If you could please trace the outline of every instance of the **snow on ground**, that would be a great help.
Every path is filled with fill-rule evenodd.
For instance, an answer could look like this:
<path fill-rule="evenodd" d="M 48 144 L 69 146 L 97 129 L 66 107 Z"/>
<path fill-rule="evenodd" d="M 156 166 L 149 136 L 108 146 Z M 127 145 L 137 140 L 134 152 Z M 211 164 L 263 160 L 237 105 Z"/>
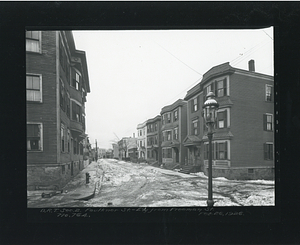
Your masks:
<path fill-rule="evenodd" d="M 117 188 L 110 191 L 118 192 L 118 189 L 128 185 L 131 188 L 141 185 L 141 187 L 136 189 L 134 193 L 129 193 L 129 195 L 135 195 L 135 202 L 132 202 L 128 205 L 136 205 L 152 207 L 207 206 L 207 177 L 203 172 L 188 174 L 179 173 L 175 171 L 154 167 L 147 164 L 140 164 L 114 160 L 100 160 L 100 166 L 105 173 L 103 188 L 112 187 Z M 213 178 L 213 198 L 215 202 L 214 206 L 275 206 L 275 182 L 270 180 L 229 180 L 223 177 Z M 124 199 L 117 195 L 113 200 L 114 205 L 124 205 Z M 92 205 L 97 205 L 96 199 L 94 200 Z M 108 200 L 100 200 L 105 204 Z M 141 181 L 145 182 L 145 186 L 141 184 Z M 124 194 L 120 192 L 120 195 Z"/>

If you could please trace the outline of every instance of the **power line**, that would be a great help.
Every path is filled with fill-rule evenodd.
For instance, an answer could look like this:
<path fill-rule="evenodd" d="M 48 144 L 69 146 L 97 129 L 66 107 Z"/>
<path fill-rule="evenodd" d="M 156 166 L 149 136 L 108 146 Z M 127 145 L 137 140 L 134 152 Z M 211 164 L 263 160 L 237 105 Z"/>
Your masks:
<path fill-rule="evenodd" d="M 273 39 L 267 32 L 263 30 L 264 33 L 269 37 L 270 37 L 271 40 L 273 40 Z"/>
<path fill-rule="evenodd" d="M 162 46 L 156 42 L 152 40 L 154 43 L 155 43 L 171 55 L 183 64 L 195 72 L 200 75 L 204 75 L 200 73 L 191 67 L 181 60 L 174 55 Z"/>

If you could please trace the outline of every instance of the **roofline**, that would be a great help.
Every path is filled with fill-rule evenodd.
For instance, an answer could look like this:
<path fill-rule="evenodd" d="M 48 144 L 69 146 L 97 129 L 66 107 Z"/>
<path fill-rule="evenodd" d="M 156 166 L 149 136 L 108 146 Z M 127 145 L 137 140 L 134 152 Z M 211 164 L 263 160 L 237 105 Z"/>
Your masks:
<path fill-rule="evenodd" d="M 177 107 L 181 107 L 185 105 L 186 105 L 187 102 L 182 99 L 178 99 L 178 100 L 173 103 L 173 104 L 165 106 L 162 108 L 160 114 L 171 111 L 177 108 Z"/>
<path fill-rule="evenodd" d="M 161 120 L 161 116 L 159 115 L 156 116 L 156 117 L 149 119 L 146 121 L 146 125 L 153 122 L 160 120 Z"/>

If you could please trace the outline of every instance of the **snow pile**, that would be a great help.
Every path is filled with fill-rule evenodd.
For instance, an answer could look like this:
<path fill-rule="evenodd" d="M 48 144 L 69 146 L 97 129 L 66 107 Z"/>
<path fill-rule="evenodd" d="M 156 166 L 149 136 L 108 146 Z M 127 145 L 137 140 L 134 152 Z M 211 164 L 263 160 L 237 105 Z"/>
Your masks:
<path fill-rule="evenodd" d="M 193 175 L 201 177 L 208 178 L 203 172 L 198 172 L 196 173 L 191 173 L 191 175 Z"/>

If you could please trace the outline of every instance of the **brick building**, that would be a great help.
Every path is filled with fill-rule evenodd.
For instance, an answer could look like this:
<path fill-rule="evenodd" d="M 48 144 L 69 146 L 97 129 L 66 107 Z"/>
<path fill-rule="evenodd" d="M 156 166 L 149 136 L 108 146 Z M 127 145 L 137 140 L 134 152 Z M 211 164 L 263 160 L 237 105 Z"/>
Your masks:
<path fill-rule="evenodd" d="M 186 149 L 183 144 L 183 142 L 187 134 L 187 102 L 181 99 L 177 100 L 177 101 L 170 105 L 163 107 L 161 111 L 162 123 L 161 129 L 162 141 L 161 145 L 162 151 L 162 162 L 165 166 L 168 165 L 172 165 L 176 164 L 185 165 L 186 161 Z"/>
<path fill-rule="evenodd" d="M 188 149 L 188 156 L 189 161 L 200 166 L 203 172 L 207 173 L 208 157 L 208 139 L 206 135 L 207 130 L 202 115 L 202 107 L 204 103 L 206 94 L 211 91 L 215 93 L 217 102 L 219 103 L 218 116 L 218 120 L 215 126 L 215 132 L 213 138 L 213 177 L 223 176 L 229 179 L 272 179 L 274 175 L 274 112 L 273 85 L 274 81 L 273 77 L 255 72 L 254 62 L 252 59 L 249 63 L 249 70 L 244 70 L 232 67 L 229 62 L 214 67 L 205 73 L 201 82 L 188 91 L 184 99 L 188 102 L 187 118 L 188 120 L 188 135 L 185 141 L 185 145 Z"/>
<path fill-rule="evenodd" d="M 70 178 L 78 173 L 83 167 L 83 145 L 82 143 L 85 138 L 85 107 L 86 97 L 90 90 L 86 56 L 84 51 L 76 50 L 72 32 L 70 31 L 26 31 L 26 82 L 27 104 L 27 183 L 28 189 L 36 189 L 44 187 L 51 187 L 60 188 L 65 185 Z"/>
<path fill-rule="evenodd" d="M 161 136 L 160 132 L 161 126 L 161 116 L 159 115 L 155 117 L 146 121 L 146 129 L 147 127 L 146 133 L 147 131 L 146 140 L 147 138 L 146 143 L 147 154 L 146 152 L 147 161 L 151 163 L 156 162 L 161 163 L 162 160 L 160 142 L 161 144 Z"/>

